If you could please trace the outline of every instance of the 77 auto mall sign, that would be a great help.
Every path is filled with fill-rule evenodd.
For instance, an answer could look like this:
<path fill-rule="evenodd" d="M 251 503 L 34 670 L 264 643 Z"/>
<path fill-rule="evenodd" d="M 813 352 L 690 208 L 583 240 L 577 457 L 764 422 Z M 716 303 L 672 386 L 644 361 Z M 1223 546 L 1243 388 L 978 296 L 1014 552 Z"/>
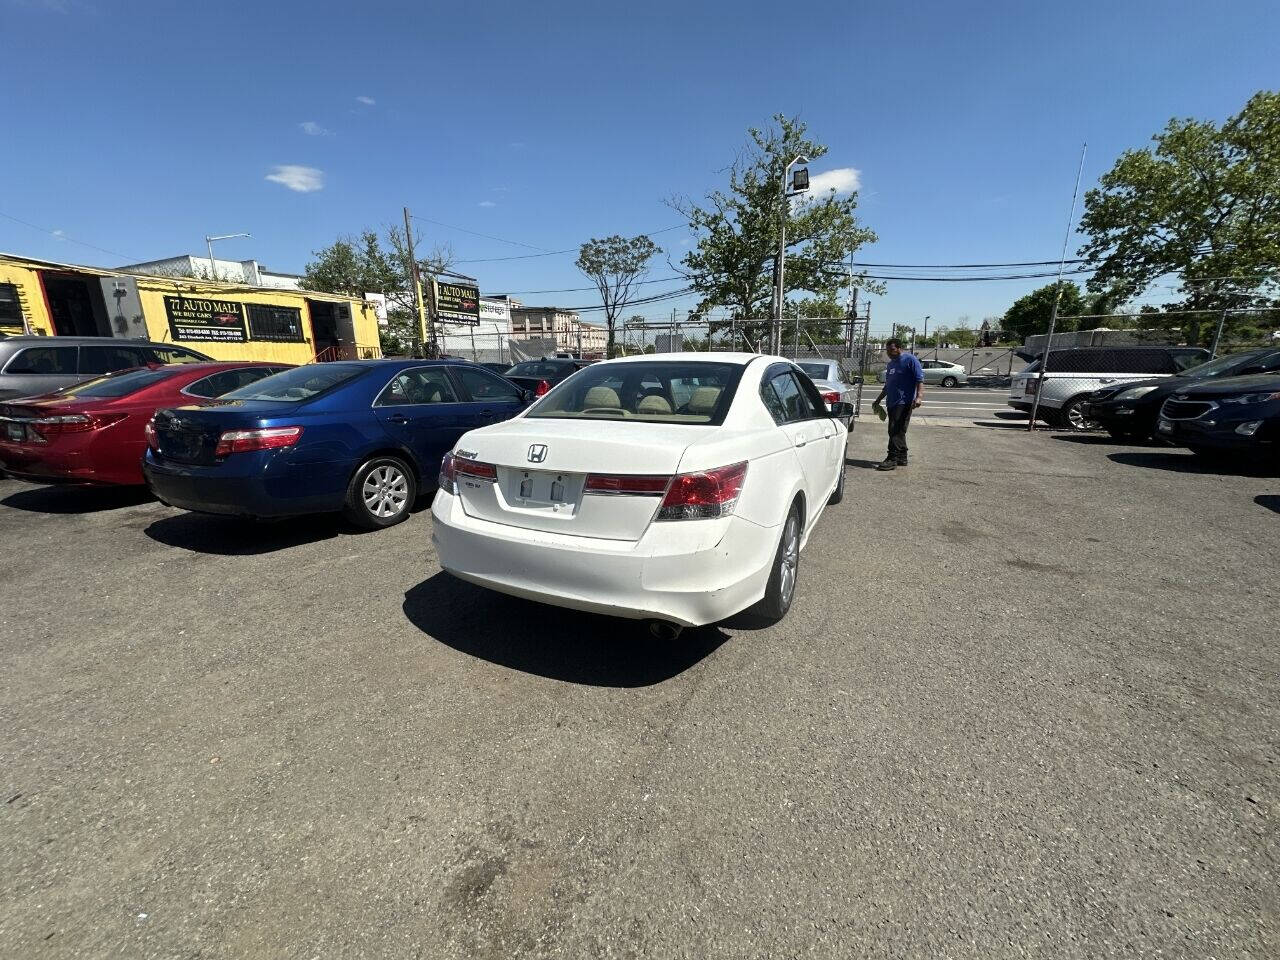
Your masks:
<path fill-rule="evenodd" d="M 199 341 L 243 342 L 247 340 L 244 308 L 242 303 L 214 298 L 165 295 L 164 300 L 171 333 L 174 340 Z"/>
<path fill-rule="evenodd" d="M 475 326 L 479 324 L 480 310 L 480 297 L 478 287 L 452 283 L 436 282 L 436 310 L 438 318 L 445 322 L 466 324 Z"/>

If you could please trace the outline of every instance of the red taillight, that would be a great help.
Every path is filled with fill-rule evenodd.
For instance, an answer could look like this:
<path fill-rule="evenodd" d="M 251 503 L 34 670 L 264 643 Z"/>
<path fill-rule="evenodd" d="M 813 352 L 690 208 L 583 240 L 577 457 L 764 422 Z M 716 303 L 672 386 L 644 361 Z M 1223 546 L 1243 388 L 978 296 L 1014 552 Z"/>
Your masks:
<path fill-rule="evenodd" d="M 551 386 L 547 380 L 540 380 L 535 390 L 535 396 L 540 397 L 546 394 L 551 388 Z"/>
<path fill-rule="evenodd" d="M 839 392 L 833 391 L 828 392 L 823 392 L 821 395 L 823 400 L 829 407 L 833 404 L 840 401 L 841 395 Z"/>
<path fill-rule="evenodd" d="M 746 475 L 748 465 L 746 461 L 708 471 L 680 474 L 674 477 L 658 512 L 657 520 L 677 520 L 715 518 L 732 514 Z"/>
<path fill-rule="evenodd" d="M 602 475 L 592 474 L 587 477 L 584 486 L 584 492 L 591 494 L 606 494 L 652 496 L 664 494 L 671 480 L 670 476 L 650 475 Z"/>
<path fill-rule="evenodd" d="M 454 455 L 448 451 L 444 456 L 438 478 L 438 488 L 450 494 L 456 494 L 455 484 L 456 476 Z"/>
<path fill-rule="evenodd" d="M 221 458 L 230 454 L 288 447 L 295 445 L 303 432 L 303 428 L 299 426 L 227 431 L 221 434 L 214 455 Z"/>
<path fill-rule="evenodd" d="M 125 418 L 126 414 L 91 415 L 87 414 L 73 414 L 42 417 L 28 421 L 28 425 L 32 430 L 35 442 L 47 442 L 51 439 L 66 434 L 88 432 L 109 426 Z"/>
<path fill-rule="evenodd" d="M 465 475 L 496 482 L 497 478 L 496 467 L 492 464 L 477 461 L 456 456 L 452 456 L 452 467 L 456 474 Z"/>

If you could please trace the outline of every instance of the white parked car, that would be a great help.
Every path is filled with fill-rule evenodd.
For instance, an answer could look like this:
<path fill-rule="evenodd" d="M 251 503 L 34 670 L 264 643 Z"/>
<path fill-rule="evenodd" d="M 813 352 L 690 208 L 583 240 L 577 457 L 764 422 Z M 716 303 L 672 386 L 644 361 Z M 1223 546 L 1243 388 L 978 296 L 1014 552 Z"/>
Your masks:
<path fill-rule="evenodd" d="M 796 360 L 796 364 L 814 383 L 826 403 L 844 402 L 857 406 L 857 388 L 843 380 L 838 361 L 818 359 L 820 360 Z M 845 426 L 852 429 L 853 419 L 851 415 Z"/>
<path fill-rule="evenodd" d="M 573 374 L 516 418 L 465 433 L 445 458 L 433 506 L 433 539 L 441 567 L 460 578 L 497 591 L 570 608 L 651 621 L 655 635 L 675 636 L 680 627 L 714 623 L 756 604 L 763 617 L 781 619 L 793 601 L 801 551 L 826 507 L 843 497 L 847 435 L 838 418 L 851 412 L 841 404 L 829 410 L 809 380 L 784 358 L 735 353 L 646 355 L 598 363 Z"/>

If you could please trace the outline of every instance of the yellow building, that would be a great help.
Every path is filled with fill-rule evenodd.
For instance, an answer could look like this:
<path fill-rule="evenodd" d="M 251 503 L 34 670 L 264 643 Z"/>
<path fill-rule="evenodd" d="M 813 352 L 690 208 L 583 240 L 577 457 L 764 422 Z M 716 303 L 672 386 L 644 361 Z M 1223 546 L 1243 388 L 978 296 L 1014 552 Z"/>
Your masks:
<path fill-rule="evenodd" d="M 378 323 L 373 304 L 358 298 L 310 291 L 265 288 L 191 278 L 151 276 L 29 259 L 0 253 L 0 333 L 119 337 L 181 344 L 219 360 L 257 360 L 301 364 L 319 360 L 380 357 Z"/>

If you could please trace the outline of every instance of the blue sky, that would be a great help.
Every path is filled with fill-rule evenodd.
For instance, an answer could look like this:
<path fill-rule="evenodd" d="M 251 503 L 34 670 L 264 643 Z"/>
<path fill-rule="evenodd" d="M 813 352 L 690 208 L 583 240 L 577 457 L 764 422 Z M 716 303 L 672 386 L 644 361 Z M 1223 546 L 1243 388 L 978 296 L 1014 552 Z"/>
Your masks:
<path fill-rule="evenodd" d="M 779 111 L 802 116 L 831 152 L 811 169 L 856 168 L 863 220 L 881 236 L 858 259 L 886 263 L 974 263 L 1055 259 L 1060 249 L 1081 142 L 1088 141 L 1087 187 L 1127 148 L 1141 146 L 1174 115 L 1221 119 L 1237 111 L 1254 91 L 1280 83 L 1280 6 L 1272 0 L 1133 2 L 856 3 L 592 2 L 425 4 L 299 2 L 179 4 L 96 0 L 0 0 L 0 94 L 7 133 L 0 169 L 0 212 L 43 229 L 0 218 L 0 249 L 51 259 L 108 265 L 202 250 L 205 233 L 252 232 L 253 239 L 224 242 L 217 252 L 293 272 L 337 235 L 396 222 L 407 203 L 420 220 L 427 245 L 448 240 L 463 261 L 574 248 L 590 236 L 655 231 L 681 222 L 664 200 L 717 187 L 750 127 Z M 894 283 L 874 303 L 875 329 L 932 315 L 931 325 L 997 314 L 1039 280 L 960 284 Z M 489 292 L 518 291 L 527 303 L 590 304 L 591 292 L 525 293 L 587 286 L 568 255 L 461 265 Z M 678 261 L 688 234 L 679 228 L 655 236 Z M 675 300 L 643 309 L 654 318 L 692 304 Z M 526 245 L 473 236 L 453 226 Z M 660 261 L 650 277 L 673 275 Z"/>

